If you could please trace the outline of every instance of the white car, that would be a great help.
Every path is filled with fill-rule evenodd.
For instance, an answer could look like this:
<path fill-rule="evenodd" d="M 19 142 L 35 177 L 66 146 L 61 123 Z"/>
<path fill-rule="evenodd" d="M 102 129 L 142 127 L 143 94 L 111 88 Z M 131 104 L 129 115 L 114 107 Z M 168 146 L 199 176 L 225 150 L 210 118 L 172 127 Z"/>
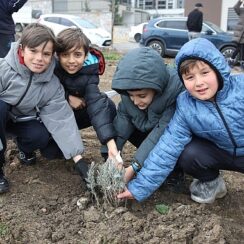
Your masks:
<path fill-rule="evenodd" d="M 61 31 L 67 28 L 72 27 L 76 27 L 81 28 L 85 35 L 90 39 L 91 43 L 96 45 L 100 47 L 106 46 L 110 46 L 111 44 L 111 34 L 107 31 L 104 29 L 98 27 L 92 23 L 78 16 L 65 14 L 42 14 L 38 20 L 38 23 L 45 25 L 49 27 L 53 30 L 55 35 L 56 35 Z"/>
<path fill-rule="evenodd" d="M 146 22 L 139 24 L 135 26 L 131 26 L 130 29 L 129 35 L 129 39 L 133 39 L 137 42 L 139 42 L 141 38 L 141 33 L 142 35 L 144 25 L 145 25 L 148 23 Z"/>

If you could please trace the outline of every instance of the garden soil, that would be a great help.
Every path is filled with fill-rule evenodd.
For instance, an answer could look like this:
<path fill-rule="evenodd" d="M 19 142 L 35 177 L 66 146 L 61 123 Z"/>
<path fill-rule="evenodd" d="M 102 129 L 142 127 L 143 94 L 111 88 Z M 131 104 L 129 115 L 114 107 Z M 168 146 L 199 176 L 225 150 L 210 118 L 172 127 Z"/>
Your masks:
<path fill-rule="evenodd" d="M 116 208 L 105 203 L 98 206 L 89 193 L 78 175 L 73 171 L 73 161 L 57 160 L 47 161 L 38 154 L 37 163 L 33 166 L 24 166 L 19 163 L 15 144 L 10 140 L 8 144 L 6 173 L 10 183 L 10 192 L 0 195 L 0 244 L 47 244 L 51 243 L 70 244 L 87 244 L 124 243 L 135 244 L 148 243 L 153 244 L 164 243 L 189 244 L 193 243 L 236 244 L 244 243 L 244 176 L 238 173 L 224 172 L 223 176 L 227 184 L 228 192 L 225 198 L 217 200 L 212 204 L 199 204 L 191 201 L 188 189 L 190 182 L 190 177 L 176 189 L 168 185 L 162 185 L 149 199 L 142 203 L 134 201 L 121 202 Z M 100 145 L 92 128 L 81 131 L 86 149 L 84 157 L 89 162 L 103 163 L 100 154 Z M 115 70 L 116 62 L 108 62 L 105 73 L 101 78 L 101 90 L 110 90 L 112 76 Z M 122 155 L 125 162 L 129 163 L 135 150 L 131 144 L 127 143 Z M 77 201 L 81 198 L 86 200 L 85 204 L 78 206 Z M 156 206 L 167 207 L 165 212 L 157 210 Z M 118 97 L 113 97 L 117 103 Z"/>

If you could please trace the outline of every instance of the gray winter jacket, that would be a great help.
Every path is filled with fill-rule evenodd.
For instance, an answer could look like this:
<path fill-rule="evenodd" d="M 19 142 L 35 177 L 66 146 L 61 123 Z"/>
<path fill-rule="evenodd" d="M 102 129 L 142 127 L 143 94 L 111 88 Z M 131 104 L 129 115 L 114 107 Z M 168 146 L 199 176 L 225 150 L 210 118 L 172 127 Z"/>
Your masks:
<path fill-rule="evenodd" d="M 19 42 L 12 44 L 11 48 L 7 56 L 0 60 L 0 100 L 12 105 L 12 112 L 16 115 L 35 115 L 38 109 L 40 112 L 40 117 L 45 126 L 55 140 L 67 159 L 82 153 L 84 149 L 83 145 L 72 110 L 65 99 L 64 90 L 57 77 L 53 73 L 55 66 L 55 60 L 53 59 L 48 69 L 44 72 L 39 74 L 33 73 L 25 66 L 19 62 L 18 51 Z M 19 102 L 22 97 L 24 98 Z"/>
<path fill-rule="evenodd" d="M 234 30 L 234 36 L 233 41 L 234 41 L 238 43 L 244 44 L 244 13 L 244 7 L 241 7 L 241 2 L 240 0 L 235 4 L 234 9 L 235 11 L 239 17 L 238 23 L 237 24 Z"/>
<path fill-rule="evenodd" d="M 121 94 L 121 101 L 118 106 L 117 115 L 114 120 L 114 125 L 117 132 L 117 145 L 120 150 L 125 143 L 136 129 L 142 132 L 150 133 L 142 143 L 134 156 L 135 160 L 142 165 L 150 152 L 156 144 L 175 111 L 176 99 L 178 95 L 183 89 L 183 85 L 179 78 L 175 69 L 166 66 L 161 56 L 154 50 L 147 47 L 135 49 L 127 54 L 119 63 L 112 82 L 112 88 Z M 146 110 L 140 110 L 131 100 L 128 95 L 127 90 L 134 89 L 142 89 L 144 88 L 148 88 L 156 90 L 156 94 L 152 102 Z"/>

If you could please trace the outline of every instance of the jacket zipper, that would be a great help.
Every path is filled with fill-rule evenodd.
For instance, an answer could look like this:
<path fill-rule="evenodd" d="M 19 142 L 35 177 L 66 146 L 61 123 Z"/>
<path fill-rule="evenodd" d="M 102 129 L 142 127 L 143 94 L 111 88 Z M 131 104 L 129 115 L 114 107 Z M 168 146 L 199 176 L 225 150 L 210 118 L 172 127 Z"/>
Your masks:
<path fill-rule="evenodd" d="M 228 126 L 228 125 L 221 110 L 220 109 L 216 101 L 213 102 L 213 103 L 215 106 L 223 122 L 228 134 L 231 141 L 234 147 L 233 158 L 236 157 L 236 153 L 237 145 L 233 135 L 232 134 L 229 127 Z"/>
<path fill-rule="evenodd" d="M 22 101 L 28 91 L 30 87 L 32 82 L 33 72 L 31 72 L 27 87 L 25 91 L 19 100 L 14 106 L 17 107 Z"/>

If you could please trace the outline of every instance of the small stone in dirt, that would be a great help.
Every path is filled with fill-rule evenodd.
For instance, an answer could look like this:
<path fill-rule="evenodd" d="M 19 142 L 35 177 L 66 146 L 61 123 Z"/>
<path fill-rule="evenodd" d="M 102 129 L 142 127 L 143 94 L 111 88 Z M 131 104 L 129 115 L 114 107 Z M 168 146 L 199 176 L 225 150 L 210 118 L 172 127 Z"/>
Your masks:
<path fill-rule="evenodd" d="M 79 208 L 80 209 L 86 209 L 88 205 L 89 201 L 89 198 L 85 197 L 81 197 L 81 198 L 77 200 L 77 205 Z"/>
<path fill-rule="evenodd" d="M 46 213 L 47 211 L 47 209 L 46 208 L 42 208 L 41 211 L 41 212 Z"/>

